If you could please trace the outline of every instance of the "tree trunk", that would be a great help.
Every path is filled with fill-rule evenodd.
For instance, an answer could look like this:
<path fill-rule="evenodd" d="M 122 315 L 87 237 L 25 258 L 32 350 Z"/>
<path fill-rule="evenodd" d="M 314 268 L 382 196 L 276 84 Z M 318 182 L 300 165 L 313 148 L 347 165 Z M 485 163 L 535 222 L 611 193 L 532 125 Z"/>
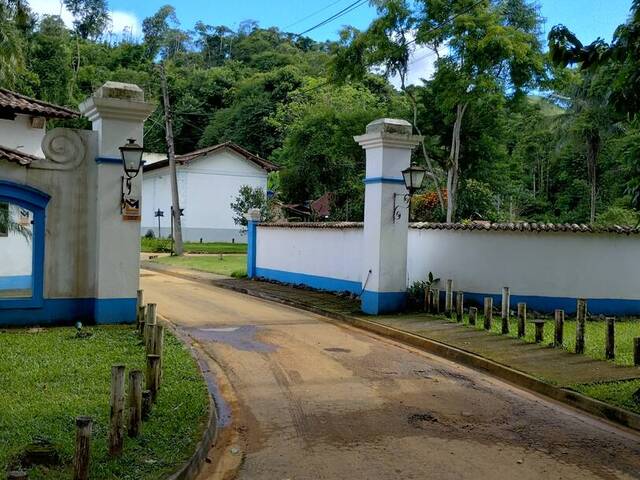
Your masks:
<path fill-rule="evenodd" d="M 596 212 L 597 182 L 597 159 L 599 155 L 601 142 L 599 133 L 595 132 L 587 138 L 587 166 L 590 185 L 590 224 L 595 223 Z"/>
<path fill-rule="evenodd" d="M 458 104 L 457 108 L 456 119 L 454 123 L 452 138 L 452 142 L 449 160 L 447 176 L 447 215 L 446 219 L 447 223 L 452 223 L 454 218 L 456 208 L 457 192 L 459 176 L 459 163 L 461 136 L 462 121 L 465 113 L 468 106 L 468 102 L 463 104 Z"/>

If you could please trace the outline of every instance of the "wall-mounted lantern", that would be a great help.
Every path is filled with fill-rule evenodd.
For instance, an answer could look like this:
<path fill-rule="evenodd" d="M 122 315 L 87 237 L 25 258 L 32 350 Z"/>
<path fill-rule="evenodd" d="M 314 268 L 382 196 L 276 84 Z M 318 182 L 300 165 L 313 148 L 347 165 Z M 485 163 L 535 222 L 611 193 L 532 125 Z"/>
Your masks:
<path fill-rule="evenodd" d="M 411 206 L 411 199 L 415 192 L 422 187 L 426 173 L 426 169 L 423 167 L 415 165 L 411 165 L 410 167 L 402 171 L 404 182 L 408 192 L 407 194 L 394 194 L 393 217 L 393 221 L 394 223 L 402 217 L 401 208 L 407 208 L 408 212 L 408 219 L 410 222 Z M 404 205 L 399 205 L 397 202 L 397 196 L 402 196 Z"/>
<path fill-rule="evenodd" d="M 143 147 L 136 143 L 135 139 L 129 138 L 127 144 L 119 148 L 121 153 L 125 173 L 128 179 L 133 179 L 138 175 L 142 166 Z"/>
<path fill-rule="evenodd" d="M 127 144 L 119 148 L 121 155 L 125 174 L 122 178 L 121 211 L 125 220 L 139 220 L 140 216 L 140 199 L 131 195 L 132 191 L 132 187 L 131 180 L 138 175 L 142 167 L 143 147 L 137 144 L 135 139 L 128 139 Z"/>

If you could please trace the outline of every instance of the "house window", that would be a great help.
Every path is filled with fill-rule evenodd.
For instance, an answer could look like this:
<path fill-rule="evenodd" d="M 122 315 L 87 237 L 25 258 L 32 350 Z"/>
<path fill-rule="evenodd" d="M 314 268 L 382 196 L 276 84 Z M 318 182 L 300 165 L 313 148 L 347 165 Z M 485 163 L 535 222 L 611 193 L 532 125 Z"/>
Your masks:
<path fill-rule="evenodd" d="M 9 203 L 0 203 L 0 237 L 8 237 L 9 210 Z"/>

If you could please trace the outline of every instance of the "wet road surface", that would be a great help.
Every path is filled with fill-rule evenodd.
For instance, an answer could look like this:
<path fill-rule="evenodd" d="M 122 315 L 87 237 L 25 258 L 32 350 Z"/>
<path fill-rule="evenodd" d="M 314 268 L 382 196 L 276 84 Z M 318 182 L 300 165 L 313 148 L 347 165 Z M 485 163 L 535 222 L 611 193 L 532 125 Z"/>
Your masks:
<path fill-rule="evenodd" d="M 223 456 L 235 456 L 238 460 L 233 468 L 211 467 L 200 478 L 227 478 L 235 472 L 240 479 L 308 480 L 315 479 L 605 479 L 640 478 L 640 437 L 467 368 L 386 339 L 353 328 L 332 323 L 316 315 L 225 290 L 145 270 L 141 280 L 147 302 L 157 302 L 160 314 L 182 328 L 223 369 L 232 388 L 225 407 L 233 411 L 233 420 L 227 427 L 231 445 L 222 447 Z"/>

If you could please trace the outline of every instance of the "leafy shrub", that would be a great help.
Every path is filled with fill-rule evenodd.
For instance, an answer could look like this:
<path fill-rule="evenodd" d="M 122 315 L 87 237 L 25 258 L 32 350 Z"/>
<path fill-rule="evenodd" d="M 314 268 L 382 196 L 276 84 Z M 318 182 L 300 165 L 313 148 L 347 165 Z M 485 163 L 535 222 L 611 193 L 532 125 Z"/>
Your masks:
<path fill-rule="evenodd" d="M 628 226 L 637 226 L 639 221 L 638 214 L 634 211 L 630 209 L 618 206 L 611 206 L 605 211 L 597 216 L 596 224 L 600 226 L 609 226 L 613 225 Z"/>

